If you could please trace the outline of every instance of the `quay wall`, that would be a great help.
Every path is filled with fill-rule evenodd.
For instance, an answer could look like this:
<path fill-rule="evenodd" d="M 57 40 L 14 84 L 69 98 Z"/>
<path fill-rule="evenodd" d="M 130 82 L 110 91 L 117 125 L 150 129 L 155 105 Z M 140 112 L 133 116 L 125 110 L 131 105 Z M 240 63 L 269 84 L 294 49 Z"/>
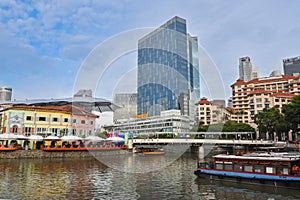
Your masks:
<path fill-rule="evenodd" d="M 122 154 L 127 154 L 132 153 L 127 150 L 121 150 L 101 151 L 55 151 L 51 152 L 39 150 L 17 150 L 15 151 L 0 151 L 0 159 L 33 159 L 54 158 L 85 158 L 101 156 L 114 156 Z"/>

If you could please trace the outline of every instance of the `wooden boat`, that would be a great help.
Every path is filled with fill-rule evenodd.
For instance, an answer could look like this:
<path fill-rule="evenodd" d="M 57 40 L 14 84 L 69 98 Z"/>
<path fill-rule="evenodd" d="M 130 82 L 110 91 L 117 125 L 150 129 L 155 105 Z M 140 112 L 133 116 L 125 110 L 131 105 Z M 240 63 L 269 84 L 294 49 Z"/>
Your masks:
<path fill-rule="evenodd" d="M 162 150 L 156 150 L 158 151 L 154 151 L 142 152 L 143 155 L 163 155 L 166 153 Z"/>
<path fill-rule="evenodd" d="M 3 145 L 0 146 L 0 151 L 11 151 L 20 150 L 20 146 L 19 145 L 15 146 L 13 146 L 11 145 L 7 147 Z"/>
<path fill-rule="evenodd" d="M 259 153 L 250 153 L 242 155 L 217 155 L 213 157 L 213 161 L 209 163 L 198 163 L 197 169 L 194 173 L 199 177 L 214 180 L 229 181 L 253 184 L 262 184 L 271 186 L 280 187 L 300 188 L 300 154 L 293 152 L 265 153 Z"/>
<path fill-rule="evenodd" d="M 164 155 L 165 153 L 166 152 L 162 149 L 157 147 L 141 147 L 139 148 L 135 148 L 133 152 L 135 153 L 139 153 L 143 155 Z"/>

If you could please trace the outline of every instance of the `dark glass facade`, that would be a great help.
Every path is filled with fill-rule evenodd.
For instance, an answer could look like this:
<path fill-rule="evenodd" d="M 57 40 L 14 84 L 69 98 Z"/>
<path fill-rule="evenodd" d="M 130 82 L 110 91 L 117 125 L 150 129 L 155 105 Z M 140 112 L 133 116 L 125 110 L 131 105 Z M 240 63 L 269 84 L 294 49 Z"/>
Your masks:
<path fill-rule="evenodd" d="M 183 114 L 189 115 L 190 111 L 190 107 L 182 104 L 193 105 L 200 98 L 199 75 L 198 45 L 196 37 L 192 37 L 187 34 L 186 27 L 186 22 L 183 18 L 175 17 L 160 27 L 139 40 L 138 45 L 138 114 L 148 113 L 151 116 L 159 115 L 161 110 L 180 109 Z M 178 98 L 181 96 L 187 96 L 190 98 L 184 98 L 191 102 L 183 102 Z"/>
<path fill-rule="evenodd" d="M 283 63 L 284 73 L 285 75 L 296 76 L 300 74 L 300 56 L 298 57 L 291 58 L 285 59 L 284 58 Z"/>

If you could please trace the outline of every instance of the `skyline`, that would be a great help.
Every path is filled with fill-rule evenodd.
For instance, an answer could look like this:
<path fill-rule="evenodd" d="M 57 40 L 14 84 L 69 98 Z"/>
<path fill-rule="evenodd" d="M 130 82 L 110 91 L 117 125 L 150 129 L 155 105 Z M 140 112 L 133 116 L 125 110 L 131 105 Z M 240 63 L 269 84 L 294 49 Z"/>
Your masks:
<path fill-rule="evenodd" d="M 89 54 L 96 46 L 121 33 L 140 28 L 156 28 L 173 17 L 178 16 L 186 19 L 188 32 L 197 37 L 199 46 L 203 48 L 214 62 L 223 80 L 227 100 L 231 95 L 230 85 L 238 79 L 238 64 L 240 57 L 249 56 L 254 67 L 259 67 L 261 77 L 267 76 L 274 70 L 279 70 L 283 73 L 282 60 L 300 55 L 299 49 L 300 41 L 297 36 L 300 32 L 300 27 L 297 22 L 299 15 L 297 11 L 300 1 L 288 1 L 288 3 L 281 1 L 239 1 L 215 1 L 211 2 L 199 1 L 190 1 L 183 4 L 179 1 L 112 1 L 49 1 L 45 2 L 37 1 L 0 1 L 0 43 L 2 47 L 0 51 L 1 61 L 0 86 L 7 86 L 13 88 L 13 99 L 60 98 L 71 96 L 77 91 L 73 91 L 80 67 Z M 120 57 L 111 64 L 104 79 L 99 81 L 100 87 L 94 91 L 94 96 L 113 100 L 113 91 L 136 92 L 136 78 L 137 52 L 131 52 L 124 56 Z M 201 82 L 201 95 L 210 98 L 210 94 L 205 93 L 205 84 Z M 113 74 L 115 80 L 109 80 Z M 200 60 L 200 67 L 204 64 Z"/>

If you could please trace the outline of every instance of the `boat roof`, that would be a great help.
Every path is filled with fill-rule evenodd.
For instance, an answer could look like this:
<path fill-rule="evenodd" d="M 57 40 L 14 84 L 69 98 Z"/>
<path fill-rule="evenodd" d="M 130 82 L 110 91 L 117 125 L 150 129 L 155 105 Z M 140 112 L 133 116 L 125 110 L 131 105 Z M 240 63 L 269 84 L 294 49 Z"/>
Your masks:
<path fill-rule="evenodd" d="M 300 160 L 300 153 L 288 152 L 282 152 L 276 153 L 272 152 L 268 153 L 267 152 L 263 153 L 250 153 L 239 156 L 237 155 L 232 155 L 222 154 L 214 156 L 215 159 L 221 159 L 240 160 L 251 160 L 270 161 L 296 161 Z"/>

